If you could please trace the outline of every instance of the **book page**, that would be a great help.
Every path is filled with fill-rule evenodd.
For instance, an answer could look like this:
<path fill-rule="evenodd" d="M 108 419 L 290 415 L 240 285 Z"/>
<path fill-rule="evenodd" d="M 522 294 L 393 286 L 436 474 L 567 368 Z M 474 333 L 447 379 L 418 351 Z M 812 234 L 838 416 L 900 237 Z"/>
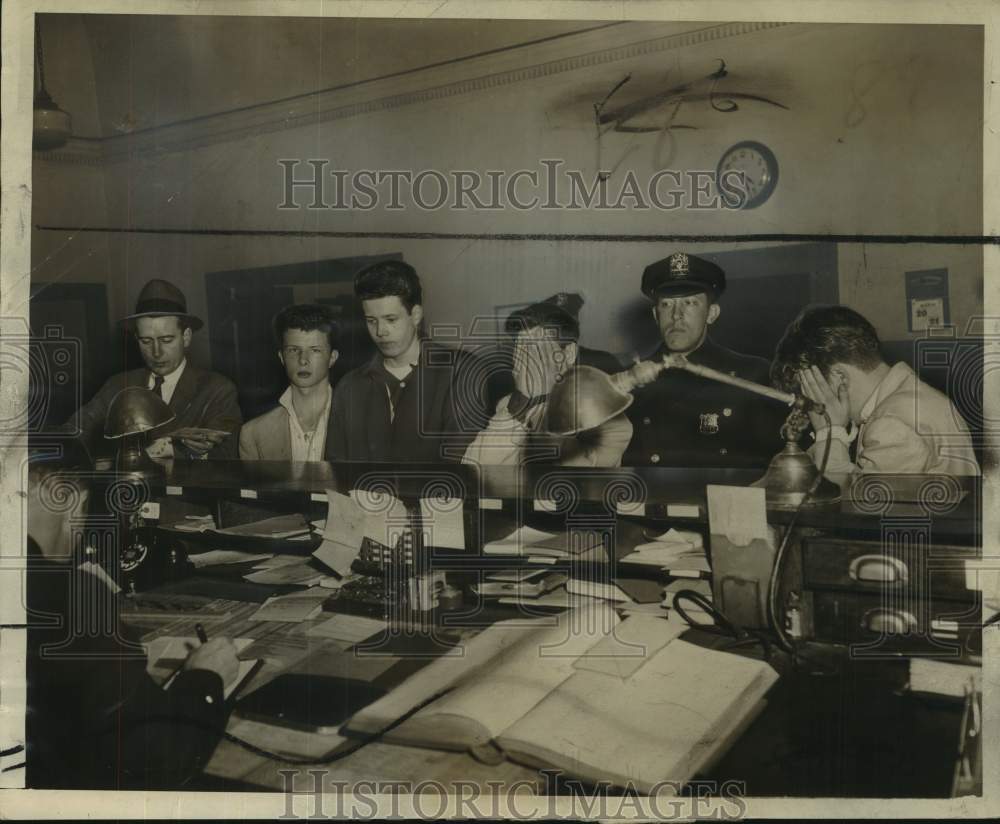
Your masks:
<path fill-rule="evenodd" d="M 598 639 L 595 630 L 603 627 L 605 632 L 619 620 L 613 611 L 601 602 L 555 617 L 529 620 L 521 619 L 497 622 L 463 645 L 464 654 L 443 656 L 417 672 L 387 695 L 355 714 L 346 727 L 352 732 L 377 733 L 453 687 L 456 694 L 435 702 L 388 734 L 393 741 L 453 748 L 458 745 L 435 734 L 434 723 L 424 723 L 433 713 L 466 715 L 496 729 L 496 718 L 485 717 L 501 709 L 492 705 L 509 702 L 515 694 L 533 684 L 532 671 L 541 669 L 540 664 L 561 670 Z M 541 698 L 533 692 L 529 703 L 518 697 L 519 714 L 507 719 L 509 724 Z M 508 666 L 512 674 L 505 675 L 503 693 L 493 688 L 501 679 L 499 671 Z M 555 684 L 567 677 L 561 674 Z M 521 675 L 513 674 L 518 665 Z"/>
<path fill-rule="evenodd" d="M 461 654 L 446 654 L 415 673 L 385 696 L 356 713 L 345 728 L 352 732 L 366 734 L 378 733 L 471 675 L 506 648 L 522 641 L 550 622 L 546 619 L 518 620 L 497 622 L 461 645 Z"/>
<path fill-rule="evenodd" d="M 562 768 L 572 775 L 589 780 L 607 779 L 624 786 L 629 780 L 642 792 L 661 780 L 685 782 L 695 774 L 730 728 L 736 727 L 778 677 L 771 667 L 763 662 L 674 640 L 627 679 L 590 671 L 579 671 L 497 738 L 499 744 L 512 759 Z"/>
<path fill-rule="evenodd" d="M 461 686 L 432 703 L 387 736 L 387 740 L 430 745 L 438 744 L 463 749 L 487 743 L 531 709 L 574 673 L 574 666 L 581 656 L 611 633 L 620 621 L 613 610 L 602 601 L 560 614 L 556 622 L 524 639 L 501 650 L 470 679 Z M 462 726 L 452 723 L 448 728 L 454 737 L 460 728 L 467 730 L 467 740 L 440 741 L 437 737 L 438 728 L 448 716 L 467 719 L 475 723 Z"/>

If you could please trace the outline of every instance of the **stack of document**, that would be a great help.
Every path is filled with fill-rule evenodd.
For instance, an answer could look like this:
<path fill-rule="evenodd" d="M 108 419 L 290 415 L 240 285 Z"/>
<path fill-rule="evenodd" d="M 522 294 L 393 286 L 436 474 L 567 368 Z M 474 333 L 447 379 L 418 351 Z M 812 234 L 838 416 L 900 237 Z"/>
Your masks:
<path fill-rule="evenodd" d="M 299 513 L 292 513 L 253 522 L 216 530 L 220 534 L 238 537 L 244 537 L 274 539 L 289 539 L 309 536 L 310 528 L 305 518 Z"/>
<path fill-rule="evenodd" d="M 318 616 L 322 610 L 323 603 L 330 594 L 322 587 L 315 587 L 287 595 L 271 597 L 248 619 L 252 621 L 274 621 L 299 623 Z"/>
<path fill-rule="evenodd" d="M 192 515 L 188 515 L 182 521 L 169 525 L 168 529 L 187 532 L 202 532 L 213 529 L 215 526 L 213 515 L 202 515 L 198 516 Z"/>
<path fill-rule="evenodd" d="M 520 527 L 504 538 L 485 544 L 482 551 L 487 555 L 513 555 L 526 557 L 528 561 L 551 563 L 556 560 L 570 558 L 578 560 L 602 560 L 606 558 L 604 546 L 604 533 L 599 530 L 579 529 L 570 529 L 562 533 L 545 532 L 525 525 Z"/>
<path fill-rule="evenodd" d="M 692 578 L 707 578 L 711 570 L 701 536 L 695 532 L 671 529 L 647 543 L 636 546 L 633 552 L 620 558 L 621 562 L 654 566 L 675 577 Z"/>
<path fill-rule="evenodd" d="M 515 597 L 533 599 L 567 583 L 568 574 L 540 569 L 502 571 L 488 575 L 487 580 L 472 587 L 481 597 Z"/>
<path fill-rule="evenodd" d="M 297 559 L 297 562 L 255 569 L 254 571 L 243 576 L 244 580 L 252 583 L 268 585 L 290 585 L 311 586 L 320 582 L 329 576 L 307 560 Z"/>
<path fill-rule="evenodd" d="M 238 550 L 210 550 L 189 556 L 189 562 L 197 569 L 213 566 L 265 561 L 272 558 L 271 553 L 250 553 Z"/>

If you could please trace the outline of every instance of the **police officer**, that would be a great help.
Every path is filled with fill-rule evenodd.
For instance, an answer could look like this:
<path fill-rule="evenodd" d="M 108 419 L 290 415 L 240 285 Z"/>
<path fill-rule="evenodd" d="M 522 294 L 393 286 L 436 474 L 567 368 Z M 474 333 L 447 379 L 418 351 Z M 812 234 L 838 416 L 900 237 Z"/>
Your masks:
<path fill-rule="evenodd" d="M 678 369 L 643 370 L 643 363 L 632 369 L 633 376 L 655 378 L 635 390 L 635 400 L 628 412 L 635 431 L 622 464 L 694 467 L 766 467 L 773 455 L 783 447 L 779 429 L 788 411 L 781 404 L 746 391 Z M 690 362 L 769 386 L 769 363 L 761 358 L 739 354 L 711 341 L 707 329 L 717 321 L 722 311 L 718 301 L 725 288 L 725 272 L 709 260 L 679 252 L 645 267 L 641 289 L 652 303 L 652 311 L 664 343 L 648 360 L 658 364 L 666 354 L 683 354 Z"/>

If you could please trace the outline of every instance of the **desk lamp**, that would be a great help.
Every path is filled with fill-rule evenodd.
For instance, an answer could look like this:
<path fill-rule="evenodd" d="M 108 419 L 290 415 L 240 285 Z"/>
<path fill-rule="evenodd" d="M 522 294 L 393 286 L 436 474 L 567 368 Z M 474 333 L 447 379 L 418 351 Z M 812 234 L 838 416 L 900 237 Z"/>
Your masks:
<path fill-rule="evenodd" d="M 109 440 L 121 440 L 116 460 L 116 468 L 134 479 L 149 479 L 163 474 L 163 469 L 149 458 L 145 450 L 149 432 L 173 420 L 175 415 L 162 398 L 151 390 L 141 387 L 126 387 L 113 398 L 106 416 L 104 437 Z"/>
<path fill-rule="evenodd" d="M 773 457 L 765 474 L 759 483 L 765 487 L 768 507 L 781 510 L 794 510 L 800 507 L 819 507 L 837 503 L 841 497 L 840 487 L 819 475 L 819 471 L 808 454 L 799 447 L 797 441 L 808 425 L 808 411 L 824 414 L 823 405 L 801 396 L 785 392 L 709 368 L 691 363 L 682 355 L 665 355 L 661 363 L 655 365 L 660 369 L 679 368 L 712 380 L 734 386 L 786 404 L 792 409 L 780 431 L 786 442 L 784 448 Z M 612 377 L 593 367 L 579 365 L 568 370 L 550 393 L 549 431 L 557 435 L 570 435 L 596 427 L 626 410 L 633 400 L 632 395 L 637 383 L 629 370 Z"/>

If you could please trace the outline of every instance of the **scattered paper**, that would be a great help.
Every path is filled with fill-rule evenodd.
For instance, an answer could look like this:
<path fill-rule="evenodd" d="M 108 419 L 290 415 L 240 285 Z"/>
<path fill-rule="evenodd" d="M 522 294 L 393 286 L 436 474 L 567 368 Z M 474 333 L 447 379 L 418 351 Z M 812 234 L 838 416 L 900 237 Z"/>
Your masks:
<path fill-rule="evenodd" d="M 603 583 L 578 579 L 570 579 L 566 585 L 568 593 L 617 602 L 631 602 L 633 599 L 614 583 Z"/>
<path fill-rule="evenodd" d="M 275 539 L 287 538 L 309 533 L 309 527 L 304 517 L 299 513 L 293 513 L 217 530 L 218 533 L 231 536 L 268 538 Z"/>
<path fill-rule="evenodd" d="M 517 555 L 524 554 L 524 549 L 543 542 L 552 540 L 556 538 L 556 534 L 539 530 L 526 525 L 520 527 L 506 537 L 496 541 L 490 542 L 483 546 L 483 554 L 506 554 Z"/>
<path fill-rule="evenodd" d="M 635 604 L 629 604 L 621 605 L 619 608 L 624 615 L 645 615 L 667 617 L 669 614 L 662 604 L 658 603 L 639 603 Z"/>
<path fill-rule="evenodd" d="M 347 495 L 328 489 L 328 511 L 325 523 L 324 536 L 327 541 L 337 543 L 356 550 L 360 549 L 365 536 L 384 543 L 386 536 L 373 528 L 371 512 L 362 505 L 354 494 Z M 373 494 L 369 493 L 365 499 L 369 506 L 375 506 Z"/>
<path fill-rule="evenodd" d="M 670 544 L 685 544 L 695 547 L 702 547 L 704 542 L 701 534 L 697 532 L 688 530 L 679 530 L 672 528 L 660 535 L 651 537 L 651 542 L 657 544 L 661 543 Z"/>
<path fill-rule="evenodd" d="M 323 603 L 330 594 L 325 591 L 317 593 L 310 589 L 303 592 L 269 598 L 248 620 L 256 621 L 302 622 L 315 617 L 321 612 Z"/>
<path fill-rule="evenodd" d="M 525 598 L 515 595 L 501 597 L 497 603 L 504 604 L 513 604 L 565 608 L 593 601 L 585 596 L 571 595 L 564 586 L 535 598 Z"/>
<path fill-rule="evenodd" d="M 257 570 L 242 576 L 246 581 L 259 584 L 276 585 L 291 585 L 295 584 L 307 586 L 317 582 L 327 575 L 308 562 L 304 562 L 296 565 L 289 564 L 282 566 Z"/>
<path fill-rule="evenodd" d="M 405 505 L 397 498 L 389 493 L 356 489 L 351 491 L 349 497 L 354 501 L 356 509 L 362 516 L 361 526 L 362 536 L 385 546 L 395 547 L 409 526 L 409 518 Z M 327 524 L 332 523 L 328 514 Z"/>
<path fill-rule="evenodd" d="M 766 506 L 765 489 L 758 487 L 740 487 L 713 485 L 706 486 L 709 515 L 710 533 L 726 537 L 735 546 L 746 546 L 756 539 L 768 540 L 769 536 L 766 517 Z"/>
<path fill-rule="evenodd" d="M 387 623 L 381 620 L 360 616 L 338 614 L 323 622 L 309 628 L 306 633 L 309 636 L 317 636 L 336 640 L 352 644 L 361 642 L 386 629 Z"/>
<path fill-rule="evenodd" d="M 190 532 L 201 532 L 215 528 L 214 519 L 212 515 L 205 515 L 203 516 L 187 516 L 184 520 L 171 525 L 168 528 L 179 531 Z"/>
<path fill-rule="evenodd" d="M 460 498 L 420 498 L 420 509 L 425 545 L 437 547 L 466 550 L 464 520 L 464 501 Z"/>
<path fill-rule="evenodd" d="M 282 554 L 276 554 L 254 564 L 253 570 L 271 569 L 294 564 L 300 564 L 304 562 L 304 557 L 300 555 Z"/>
<path fill-rule="evenodd" d="M 490 573 L 486 575 L 486 579 L 491 581 L 508 582 L 518 582 L 544 574 L 544 570 L 530 569 L 514 569 L 512 570 L 502 570 Z"/>
<path fill-rule="evenodd" d="M 224 565 L 266 560 L 273 556 L 269 553 L 252 553 L 236 550 L 210 550 L 196 555 L 189 555 L 188 559 L 196 569 L 218 565 Z"/>
<path fill-rule="evenodd" d="M 359 547 L 355 547 L 325 539 L 317 549 L 313 552 L 313 556 L 340 576 L 344 577 L 350 572 L 352 563 L 357 557 L 359 552 Z"/>

